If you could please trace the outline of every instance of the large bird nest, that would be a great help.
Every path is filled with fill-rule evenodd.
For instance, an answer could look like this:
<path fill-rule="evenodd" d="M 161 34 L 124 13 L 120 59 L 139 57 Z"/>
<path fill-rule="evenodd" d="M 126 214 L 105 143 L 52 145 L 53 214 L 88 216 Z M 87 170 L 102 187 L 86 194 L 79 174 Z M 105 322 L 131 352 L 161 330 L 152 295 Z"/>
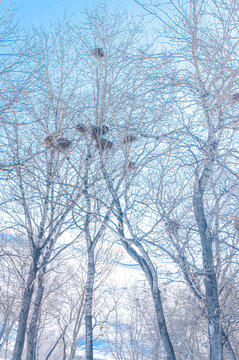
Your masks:
<path fill-rule="evenodd" d="M 106 125 L 102 125 L 100 126 L 91 126 L 91 136 L 96 140 L 100 137 L 104 135 L 109 132 L 109 127 Z"/>
<path fill-rule="evenodd" d="M 72 145 L 72 141 L 64 137 L 62 137 L 58 134 L 50 134 L 52 135 L 48 135 L 45 139 L 45 143 L 47 147 L 53 149 L 63 152 L 68 151 Z"/>
<path fill-rule="evenodd" d="M 65 151 L 69 150 L 72 145 L 72 141 L 66 138 L 60 137 L 62 138 L 58 138 L 56 144 L 55 143 L 55 148 L 59 151 L 65 152 Z"/>
<path fill-rule="evenodd" d="M 107 149 L 109 150 L 113 148 L 113 142 L 104 138 L 97 138 L 96 143 L 99 150 L 107 150 Z"/>
<path fill-rule="evenodd" d="M 104 55 L 103 48 L 95 48 L 92 52 L 93 56 L 98 60 L 99 60 L 103 59 Z"/>

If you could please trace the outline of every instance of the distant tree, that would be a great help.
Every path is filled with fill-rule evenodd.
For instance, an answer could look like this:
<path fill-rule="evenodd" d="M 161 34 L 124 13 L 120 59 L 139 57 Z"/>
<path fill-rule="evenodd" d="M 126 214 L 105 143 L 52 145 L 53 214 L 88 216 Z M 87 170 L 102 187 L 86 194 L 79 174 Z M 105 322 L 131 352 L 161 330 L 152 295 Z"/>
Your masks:
<path fill-rule="evenodd" d="M 165 359 L 165 353 L 161 339 L 158 336 L 157 324 L 155 320 L 154 307 L 150 294 L 150 290 L 146 284 L 139 286 L 138 281 L 135 284 L 127 286 L 127 289 L 113 288 L 108 290 L 111 295 L 108 300 L 107 305 L 109 309 L 109 317 L 107 322 L 103 327 L 108 346 L 114 358 L 125 360 L 128 359 L 153 359 L 151 360 Z M 132 274 L 135 271 L 131 270 Z"/>

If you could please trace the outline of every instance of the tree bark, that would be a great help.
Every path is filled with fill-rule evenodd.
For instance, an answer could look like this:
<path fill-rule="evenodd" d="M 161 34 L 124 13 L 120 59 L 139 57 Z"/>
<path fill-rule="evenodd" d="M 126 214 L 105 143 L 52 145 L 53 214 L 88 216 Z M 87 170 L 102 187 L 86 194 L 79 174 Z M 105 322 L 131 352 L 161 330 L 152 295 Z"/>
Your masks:
<path fill-rule="evenodd" d="M 139 265 L 145 274 L 147 279 L 149 283 L 154 305 L 157 322 L 158 327 L 161 339 L 163 343 L 167 358 L 167 360 L 176 360 L 176 358 L 173 346 L 168 333 L 167 326 L 164 314 L 163 308 L 160 291 L 158 287 L 158 281 L 156 269 L 153 266 L 149 259 L 146 259 L 139 255 L 126 241 L 122 240 L 122 243 L 127 252 Z"/>
<path fill-rule="evenodd" d="M 175 354 L 167 329 L 167 327 L 163 310 L 160 291 L 157 284 L 156 289 L 152 288 L 151 289 L 157 320 L 158 325 L 161 337 L 164 344 L 164 345 L 168 360 L 176 360 L 176 358 Z"/>
<path fill-rule="evenodd" d="M 93 360 L 93 339 L 92 318 L 93 293 L 94 285 L 95 270 L 94 249 L 92 249 L 94 248 L 88 249 L 88 258 L 87 279 L 86 285 L 85 304 L 85 348 L 86 360 Z"/>
<path fill-rule="evenodd" d="M 38 286 L 35 299 L 33 312 L 29 326 L 27 338 L 27 353 L 26 360 L 36 360 L 36 346 L 38 330 L 37 325 L 38 327 L 40 312 L 44 289 L 43 285 L 44 273 L 41 273 L 38 278 Z"/>
<path fill-rule="evenodd" d="M 194 213 L 195 219 L 197 223 L 201 241 L 204 273 L 204 282 L 206 294 L 206 302 L 208 321 L 208 331 L 210 347 L 210 360 L 223 360 L 223 354 L 222 339 L 220 319 L 220 310 L 218 294 L 216 274 L 215 272 L 213 258 L 212 239 L 210 235 L 206 220 L 204 209 L 204 203 L 203 199 L 204 189 L 202 183 L 204 179 L 203 176 L 208 178 L 208 169 L 205 168 L 202 176 L 194 188 L 193 203 Z"/>
<path fill-rule="evenodd" d="M 122 244 L 127 252 L 139 265 L 145 274 L 149 284 L 153 300 L 157 322 L 158 327 L 161 338 L 163 343 L 167 358 L 167 360 L 176 360 L 174 349 L 168 333 L 166 322 L 164 314 L 163 308 L 160 291 L 158 285 L 158 280 L 157 271 L 154 266 L 152 262 L 145 251 L 142 245 L 135 239 L 134 243 L 136 247 L 138 247 L 141 252 L 143 256 L 139 255 L 129 243 L 121 238 Z M 119 224 L 119 228 L 118 230 L 121 236 L 124 236 L 123 225 L 123 215 L 121 214 L 118 218 Z"/>
<path fill-rule="evenodd" d="M 180 256 L 180 262 L 178 262 L 182 271 L 184 278 L 193 294 L 198 300 L 201 304 L 205 304 L 205 300 L 201 293 L 200 289 L 198 289 L 196 284 L 193 283 L 192 279 L 190 279 L 189 275 L 186 268 L 186 263 L 185 258 L 184 256 Z M 230 339 L 221 326 L 222 338 L 222 344 L 227 350 L 230 360 L 237 360 L 237 357 L 231 344 Z M 205 317 L 205 313 L 201 315 Z M 174 257 L 173 260 L 175 261 Z"/>
<path fill-rule="evenodd" d="M 22 302 L 19 319 L 16 339 L 13 353 L 12 360 L 21 360 L 24 344 L 28 318 L 29 314 L 32 297 L 34 290 L 34 285 L 38 268 L 39 253 L 36 248 L 34 258 L 34 260 L 32 265 L 29 271 L 28 276 L 27 282 L 23 295 Z"/>
<path fill-rule="evenodd" d="M 141 244 L 135 239 L 134 243 L 136 247 L 138 247 L 141 252 L 143 256 L 139 255 L 129 243 L 121 238 L 122 244 L 127 252 L 139 265 L 145 274 L 148 281 L 150 287 L 154 305 L 157 322 L 158 327 L 161 338 L 163 343 L 167 358 L 167 360 L 176 360 L 174 349 L 168 333 L 166 322 L 164 314 L 163 308 L 160 291 L 158 285 L 158 280 L 157 271 L 154 266 L 152 262 Z M 121 212 L 118 218 L 119 224 L 119 228 L 118 230 L 121 236 L 124 236 L 123 225 L 123 215 Z"/>

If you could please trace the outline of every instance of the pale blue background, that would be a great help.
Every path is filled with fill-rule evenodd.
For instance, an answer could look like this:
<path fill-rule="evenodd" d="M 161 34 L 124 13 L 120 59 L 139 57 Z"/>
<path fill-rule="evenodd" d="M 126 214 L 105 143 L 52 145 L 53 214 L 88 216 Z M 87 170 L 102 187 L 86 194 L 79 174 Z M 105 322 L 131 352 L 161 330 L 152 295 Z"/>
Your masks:
<path fill-rule="evenodd" d="M 72 13 L 81 12 L 87 7 L 92 9 L 102 2 L 101 1 L 91 0 L 17 0 L 13 1 L 17 8 L 17 17 L 20 22 L 20 26 L 28 28 L 32 26 L 41 26 L 45 27 L 53 23 L 58 19 L 61 19 L 65 11 L 70 14 Z M 132 0 L 110 0 L 108 2 L 111 8 L 125 10 L 131 15 L 135 15 L 141 13 L 139 6 Z M 7 5 L 11 3 L 11 0 L 2 0 L 0 3 L 0 7 L 3 5 Z"/>

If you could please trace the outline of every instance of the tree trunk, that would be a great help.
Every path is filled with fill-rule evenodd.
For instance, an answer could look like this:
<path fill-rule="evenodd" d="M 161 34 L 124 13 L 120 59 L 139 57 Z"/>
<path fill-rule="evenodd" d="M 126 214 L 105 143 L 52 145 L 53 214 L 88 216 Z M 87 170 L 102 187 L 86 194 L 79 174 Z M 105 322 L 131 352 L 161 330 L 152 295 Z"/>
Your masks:
<path fill-rule="evenodd" d="M 29 271 L 28 276 L 27 282 L 23 295 L 22 302 L 19 319 L 16 339 L 13 353 L 12 360 L 21 360 L 24 344 L 28 318 L 34 289 L 34 284 L 36 277 L 36 276 L 38 269 L 37 267 L 39 258 L 39 254 L 38 253 L 34 256 L 34 260 L 32 265 Z"/>
<path fill-rule="evenodd" d="M 95 249 L 92 248 L 88 249 L 88 258 L 87 279 L 86 285 L 85 304 L 85 348 L 86 360 L 93 360 L 93 338 L 92 317 L 92 313 L 93 295 L 94 283 L 95 269 L 94 250 Z"/>
<path fill-rule="evenodd" d="M 157 321 L 159 332 L 163 343 L 167 358 L 167 360 L 176 360 L 174 349 L 169 336 L 165 319 L 164 314 L 160 291 L 158 287 L 158 282 L 157 271 L 154 265 L 150 259 L 147 253 L 140 242 L 137 238 L 133 239 L 133 243 L 139 250 L 141 254 L 140 254 L 131 246 L 129 242 L 125 240 L 124 231 L 124 217 L 120 202 L 116 192 L 103 165 L 102 167 L 103 175 L 106 181 L 108 187 L 113 199 L 113 203 L 115 204 L 117 213 L 118 231 L 122 245 L 127 252 L 139 265 L 145 274 L 149 284 L 152 294 Z"/>
<path fill-rule="evenodd" d="M 138 263 L 145 274 L 148 281 L 150 287 L 154 305 L 159 333 L 158 335 L 162 340 L 166 354 L 168 360 L 176 360 L 175 352 L 168 333 L 167 327 L 162 304 L 160 291 L 158 287 L 158 283 L 157 272 L 149 258 L 148 260 L 146 254 L 145 259 L 137 253 L 127 242 L 121 239 L 123 245 L 129 255 Z M 121 235 L 123 235 L 123 231 L 121 229 Z M 122 224 L 120 228 L 123 229 Z"/>
<path fill-rule="evenodd" d="M 184 278 L 193 294 L 200 303 L 205 305 L 205 300 L 200 291 L 195 283 L 193 283 L 192 278 L 191 280 L 187 271 L 187 267 L 186 263 L 185 258 L 186 257 L 182 256 L 180 258 L 180 267 L 184 276 Z M 237 357 L 232 346 L 228 336 L 223 329 L 224 328 L 221 328 L 222 336 L 222 341 L 223 345 L 227 350 L 230 360 L 237 360 Z M 204 313 L 201 315 L 205 317 L 205 314 Z"/>
<path fill-rule="evenodd" d="M 210 360 L 223 360 L 223 354 L 222 339 L 220 319 L 220 311 L 218 295 L 217 282 L 216 275 L 214 267 L 213 258 L 212 239 L 209 232 L 204 211 L 204 207 L 203 196 L 204 190 L 201 185 L 201 180 L 195 187 L 193 198 L 194 215 L 197 223 L 201 241 L 202 249 L 202 253 L 204 273 L 204 282 L 206 294 L 206 302 L 208 322 L 208 331 L 210 347 Z"/>
<path fill-rule="evenodd" d="M 40 311 L 44 289 L 43 284 L 44 273 L 41 273 L 38 278 L 38 286 L 35 300 L 34 305 L 34 307 L 29 327 L 28 331 L 27 340 L 27 355 L 26 360 L 36 360 L 36 346 L 38 330 L 37 325 L 38 327 Z"/>
<path fill-rule="evenodd" d="M 162 305 L 160 291 L 156 285 L 156 288 L 151 288 L 156 315 L 160 334 L 163 341 L 168 360 L 176 360 L 176 359 L 173 347 L 168 334 L 167 328 Z"/>

